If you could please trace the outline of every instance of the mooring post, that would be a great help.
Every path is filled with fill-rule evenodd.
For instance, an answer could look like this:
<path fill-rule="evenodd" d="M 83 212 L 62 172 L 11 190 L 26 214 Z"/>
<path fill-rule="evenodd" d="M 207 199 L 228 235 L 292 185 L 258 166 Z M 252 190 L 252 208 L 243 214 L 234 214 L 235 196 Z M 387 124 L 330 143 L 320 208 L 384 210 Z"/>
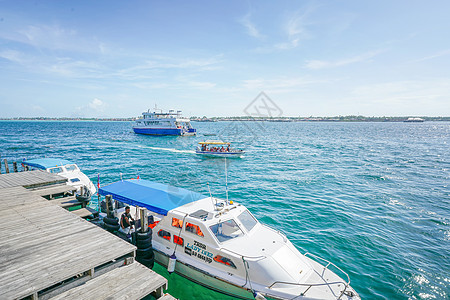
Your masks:
<path fill-rule="evenodd" d="M 82 196 L 82 198 L 85 194 L 85 188 L 86 187 L 82 186 L 80 188 L 80 196 Z M 83 201 L 81 206 L 83 207 L 81 208 L 85 208 L 86 207 L 86 203 L 87 202 Z"/>
<path fill-rule="evenodd" d="M 18 173 L 16 172 L 18 172 L 17 163 L 16 161 L 13 162 L 13 166 L 14 172 Z"/>
<path fill-rule="evenodd" d="M 0 157 L 0 175 L 2 173 L 1 170 L 1 154 Z"/>
<path fill-rule="evenodd" d="M 110 212 L 111 214 L 110 210 L 110 206 L 109 206 L 111 201 L 112 195 L 106 195 L 105 197 L 106 207 L 106 211 L 108 218 L 111 217 Z"/>
<path fill-rule="evenodd" d="M 9 173 L 9 168 L 8 163 L 6 157 L 4 160 L 5 169 L 5 173 Z"/>
<path fill-rule="evenodd" d="M 148 226 L 147 209 L 145 208 L 140 208 L 140 218 L 141 232 L 147 232 L 148 230 Z"/>

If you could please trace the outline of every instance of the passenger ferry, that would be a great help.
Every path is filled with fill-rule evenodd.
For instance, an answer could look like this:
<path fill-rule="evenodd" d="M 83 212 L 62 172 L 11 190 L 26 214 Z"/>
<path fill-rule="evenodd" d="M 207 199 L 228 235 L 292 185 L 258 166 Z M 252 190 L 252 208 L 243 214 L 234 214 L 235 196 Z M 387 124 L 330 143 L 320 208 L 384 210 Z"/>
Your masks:
<path fill-rule="evenodd" d="M 89 178 L 83 173 L 81 171 L 76 164 L 70 161 L 64 159 L 50 158 L 43 158 L 39 159 L 25 160 L 22 162 L 22 166 L 33 170 L 34 169 L 44 170 L 50 173 L 53 173 L 59 175 L 68 179 L 67 184 L 73 186 L 77 188 L 77 193 L 81 194 L 81 187 L 85 186 L 85 196 L 89 197 L 95 194 L 97 191 L 95 186 Z"/>
<path fill-rule="evenodd" d="M 196 150 L 196 153 L 212 157 L 240 157 L 245 154 L 244 150 L 231 148 L 231 143 L 217 140 L 211 140 L 209 141 L 199 142 L 199 145 Z"/>
<path fill-rule="evenodd" d="M 169 110 L 167 113 L 163 113 L 162 110 L 156 111 L 156 108 L 152 113 L 150 110 L 142 113 L 142 117 L 136 119 L 135 124 L 133 127 L 134 132 L 138 134 L 153 135 L 173 135 L 178 136 L 195 135 L 197 130 L 192 127 L 188 118 L 183 118 L 180 111 Z"/>
<path fill-rule="evenodd" d="M 152 243 L 156 262 L 190 280 L 213 290 L 241 299 L 274 299 L 278 300 L 297 299 L 361 299 L 350 286 L 350 280 L 347 274 L 331 262 L 309 253 L 301 254 L 283 233 L 259 222 L 242 204 L 205 195 L 184 189 L 140 179 L 132 179 L 117 182 L 100 188 L 99 193 L 103 195 L 112 195 L 113 199 L 120 201 L 132 206 L 148 208 L 155 221 L 148 226 L 153 228 L 153 239 Z"/>

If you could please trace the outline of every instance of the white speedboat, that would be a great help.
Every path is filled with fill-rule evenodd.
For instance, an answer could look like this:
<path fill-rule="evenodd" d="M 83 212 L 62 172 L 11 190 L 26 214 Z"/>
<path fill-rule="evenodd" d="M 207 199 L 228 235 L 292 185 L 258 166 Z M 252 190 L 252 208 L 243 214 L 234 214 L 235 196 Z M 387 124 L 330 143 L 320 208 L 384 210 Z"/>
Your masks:
<path fill-rule="evenodd" d="M 350 280 L 347 274 L 332 263 L 308 253 L 303 254 L 280 232 L 259 222 L 243 205 L 231 201 L 218 199 L 183 189 L 140 179 L 131 179 L 117 182 L 100 188 L 99 193 L 103 195 L 112 195 L 113 199 L 135 206 L 147 208 L 153 215 L 155 222 L 148 226 L 153 228 L 153 246 L 156 261 L 160 264 L 188 279 L 209 288 L 240 299 L 276 299 L 280 300 L 295 299 L 361 299 L 350 286 Z"/>
<path fill-rule="evenodd" d="M 197 130 L 192 127 L 188 118 L 183 118 L 180 111 L 174 112 L 174 109 L 164 114 L 160 109 L 158 113 L 156 108 L 152 113 L 150 110 L 142 113 L 142 117 L 136 119 L 135 124 L 133 127 L 134 132 L 138 134 L 151 135 L 169 135 L 182 136 L 195 135 Z"/>
<path fill-rule="evenodd" d="M 231 144 L 229 142 L 225 142 L 217 140 L 211 140 L 207 141 L 199 142 L 199 145 L 196 150 L 196 153 L 199 154 L 212 157 L 240 157 L 245 154 L 245 151 L 238 149 L 231 148 Z"/>
<path fill-rule="evenodd" d="M 50 158 L 44 158 L 40 159 L 24 160 L 21 165 L 30 169 L 38 169 L 48 171 L 46 172 L 57 174 L 68 179 L 67 184 L 73 186 L 77 188 L 77 193 L 81 195 L 81 187 L 85 187 L 83 196 L 89 197 L 95 194 L 97 191 L 95 186 L 89 178 L 83 173 L 81 171 L 76 164 L 64 159 Z"/>

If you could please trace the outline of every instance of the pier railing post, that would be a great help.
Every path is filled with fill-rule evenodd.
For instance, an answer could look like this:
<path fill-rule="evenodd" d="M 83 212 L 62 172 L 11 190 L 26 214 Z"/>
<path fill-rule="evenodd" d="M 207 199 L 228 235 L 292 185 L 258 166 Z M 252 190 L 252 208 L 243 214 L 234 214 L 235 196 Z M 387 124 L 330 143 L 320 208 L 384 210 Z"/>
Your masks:
<path fill-rule="evenodd" d="M 140 212 L 141 232 L 147 232 L 148 230 L 148 226 L 147 209 L 145 208 L 140 208 Z"/>
<path fill-rule="evenodd" d="M 105 198 L 106 205 L 106 209 L 107 217 L 111 217 L 110 205 L 112 197 L 112 195 L 106 195 Z"/>
<path fill-rule="evenodd" d="M 9 173 L 9 168 L 8 163 L 6 157 L 4 160 L 5 169 L 5 173 Z"/>

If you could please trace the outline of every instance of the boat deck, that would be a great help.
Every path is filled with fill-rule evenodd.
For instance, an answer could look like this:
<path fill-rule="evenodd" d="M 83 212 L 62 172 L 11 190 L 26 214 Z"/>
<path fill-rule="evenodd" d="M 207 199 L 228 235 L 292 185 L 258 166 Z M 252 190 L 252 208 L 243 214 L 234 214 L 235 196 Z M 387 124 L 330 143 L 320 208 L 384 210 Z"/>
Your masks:
<path fill-rule="evenodd" d="M 140 299 L 152 293 L 157 297 L 163 296 L 163 289 L 167 287 L 167 280 L 149 269 L 134 261 L 136 247 L 55 204 L 55 200 L 47 200 L 19 184 L 30 187 L 45 186 L 51 188 L 51 184 L 63 182 L 67 179 L 42 171 L 31 171 L 28 172 L 0 174 L 0 201 L 2 205 L 4 218 L 0 218 L 0 290 L 2 299 L 19 299 L 27 297 L 34 299 L 48 299 L 54 296 L 58 299 L 124 299 L 118 291 L 127 291 L 127 299 Z"/>

